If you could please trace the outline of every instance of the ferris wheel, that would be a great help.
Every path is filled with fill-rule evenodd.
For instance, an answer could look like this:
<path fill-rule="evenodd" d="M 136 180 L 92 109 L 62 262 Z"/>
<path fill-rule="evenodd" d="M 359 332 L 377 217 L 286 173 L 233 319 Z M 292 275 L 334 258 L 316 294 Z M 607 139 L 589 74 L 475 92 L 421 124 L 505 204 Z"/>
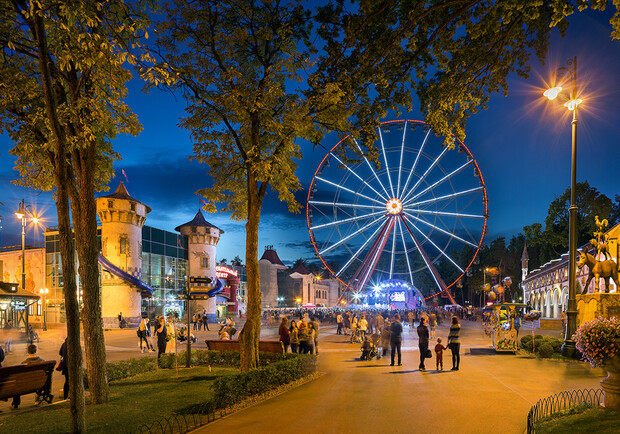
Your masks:
<path fill-rule="evenodd" d="M 339 141 L 324 157 L 316 171 L 309 188 L 306 212 L 310 238 L 317 255 L 328 270 L 347 287 L 345 293 L 355 295 L 379 285 L 381 281 L 397 279 L 411 285 L 428 298 L 440 293 L 456 304 L 449 289 L 463 276 L 474 261 L 484 238 L 488 216 L 485 184 L 477 163 L 464 143 L 456 139 L 455 149 L 451 150 L 443 146 L 443 137 L 436 136 L 426 123 L 412 119 L 381 122 L 375 147 L 378 153 L 378 161 L 374 162 L 365 154 L 357 140 L 351 134 Z"/>

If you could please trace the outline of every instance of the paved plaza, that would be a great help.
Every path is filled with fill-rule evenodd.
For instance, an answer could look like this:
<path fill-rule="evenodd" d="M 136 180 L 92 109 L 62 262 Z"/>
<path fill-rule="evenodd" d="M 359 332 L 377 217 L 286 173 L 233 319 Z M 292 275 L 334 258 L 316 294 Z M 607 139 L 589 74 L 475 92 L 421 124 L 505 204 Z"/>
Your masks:
<path fill-rule="evenodd" d="M 366 433 L 389 432 L 416 433 L 486 433 L 490 432 L 521 433 L 525 431 L 527 413 L 537 400 L 561 391 L 583 388 L 599 388 L 604 371 L 590 368 L 587 364 L 525 358 L 509 354 L 496 354 L 490 346 L 491 340 L 484 335 L 480 322 L 462 321 L 460 371 L 450 371 L 451 361 L 449 349 L 444 355 L 444 372 L 435 372 L 435 358 L 426 360 L 426 372 L 418 371 L 419 357 L 416 333 L 405 326 L 403 336 L 403 366 L 389 366 L 389 356 L 380 360 L 359 361 L 360 345 L 348 343 L 348 336 L 335 335 L 335 327 L 322 325 L 319 347 L 319 370 L 324 376 L 280 395 L 219 420 L 202 428 L 197 432 L 262 433 L 295 430 L 308 430 L 319 433 Z M 108 362 L 141 356 L 135 329 L 105 331 Z M 65 335 L 64 328 L 53 328 L 40 334 L 39 354 L 42 358 L 58 360 L 58 351 Z M 13 351 L 7 355 L 3 366 L 17 364 L 25 358 L 25 344 L 15 344 Z M 205 348 L 204 339 L 215 339 L 218 326 L 213 324 L 210 332 L 195 332 L 199 340 L 193 348 Z M 36 411 L 33 394 L 23 397 L 19 411 Z M 57 397 L 64 381 L 59 372 L 54 372 L 52 392 Z M 263 339 L 277 339 L 277 329 L 264 327 L 262 334 Z M 0 403 L 0 418 L 11 414 L 10 401 Z M 438 326 L 437 336 L 447 340 L 448 324 Z M 557 332 L 539 332 L 558 336 Z"/>

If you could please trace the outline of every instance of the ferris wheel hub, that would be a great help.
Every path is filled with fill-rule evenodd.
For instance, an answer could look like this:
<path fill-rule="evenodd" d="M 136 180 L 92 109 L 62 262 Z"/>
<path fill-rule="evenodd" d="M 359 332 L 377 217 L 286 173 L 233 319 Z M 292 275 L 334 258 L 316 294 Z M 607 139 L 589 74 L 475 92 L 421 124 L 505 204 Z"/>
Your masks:
<path fill-rule="evenodd" d="M 401 200 L 397 198 L 392 198 L 387 202 L 386 207 L 389 214 L 395 215 L 399 214 L 402 211 L 403 207 Z"/>

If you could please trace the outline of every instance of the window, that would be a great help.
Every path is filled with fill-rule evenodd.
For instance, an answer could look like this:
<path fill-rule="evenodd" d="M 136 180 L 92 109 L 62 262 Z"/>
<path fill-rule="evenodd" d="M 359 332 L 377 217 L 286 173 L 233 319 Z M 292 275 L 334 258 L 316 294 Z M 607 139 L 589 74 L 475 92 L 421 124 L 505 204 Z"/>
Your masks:
<path fill-rule="evenodd" d="M 119 241 L 120 253 L 121 254 L 127 254 L 128 252 L 128 241 L 126 236 L 121 236 Z"/>
<path fill-rule="evenodd" d="M 208 255 L 206 255 L 201 258 L 201 268 L 209 269 L 210 268 L 209 265 L 210 259 Z"/>
<path fill-rule="evenodd" d="M 130 206 L 131 211 L 134 211 L 135 213 L 136 209 L 136 205 L 135 203 L 131 203 Z"/>
<path fill-rule="evenodd" d="M 41 316 L 42 314 L 42 303 L 40 299 L 37 303 L 37 316 Z"/>
<path fill-rule="evenodd" d="M 197 227 L 191 227 L 191 233 L 196 233 L 197 231 Z"/>
<path fill-rule="evenodd" d="M 108 208 L 113 208 L 114 206 L 114 202 L 112 200 L 108 200 Z"/>

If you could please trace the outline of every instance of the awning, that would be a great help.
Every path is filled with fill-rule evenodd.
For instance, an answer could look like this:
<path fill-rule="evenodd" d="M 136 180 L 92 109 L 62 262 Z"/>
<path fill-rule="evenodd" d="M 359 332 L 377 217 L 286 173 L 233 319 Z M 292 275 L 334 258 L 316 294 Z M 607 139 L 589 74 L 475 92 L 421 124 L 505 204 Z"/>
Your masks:
<path fill-rule="evenodd" d="M 0 297 L 21 297 L 26 298 L 39 299 L 41 295 L 38 295 L 30 291 L 18 287 L 14 287 L 7 285 L 0 285 Z"/>

